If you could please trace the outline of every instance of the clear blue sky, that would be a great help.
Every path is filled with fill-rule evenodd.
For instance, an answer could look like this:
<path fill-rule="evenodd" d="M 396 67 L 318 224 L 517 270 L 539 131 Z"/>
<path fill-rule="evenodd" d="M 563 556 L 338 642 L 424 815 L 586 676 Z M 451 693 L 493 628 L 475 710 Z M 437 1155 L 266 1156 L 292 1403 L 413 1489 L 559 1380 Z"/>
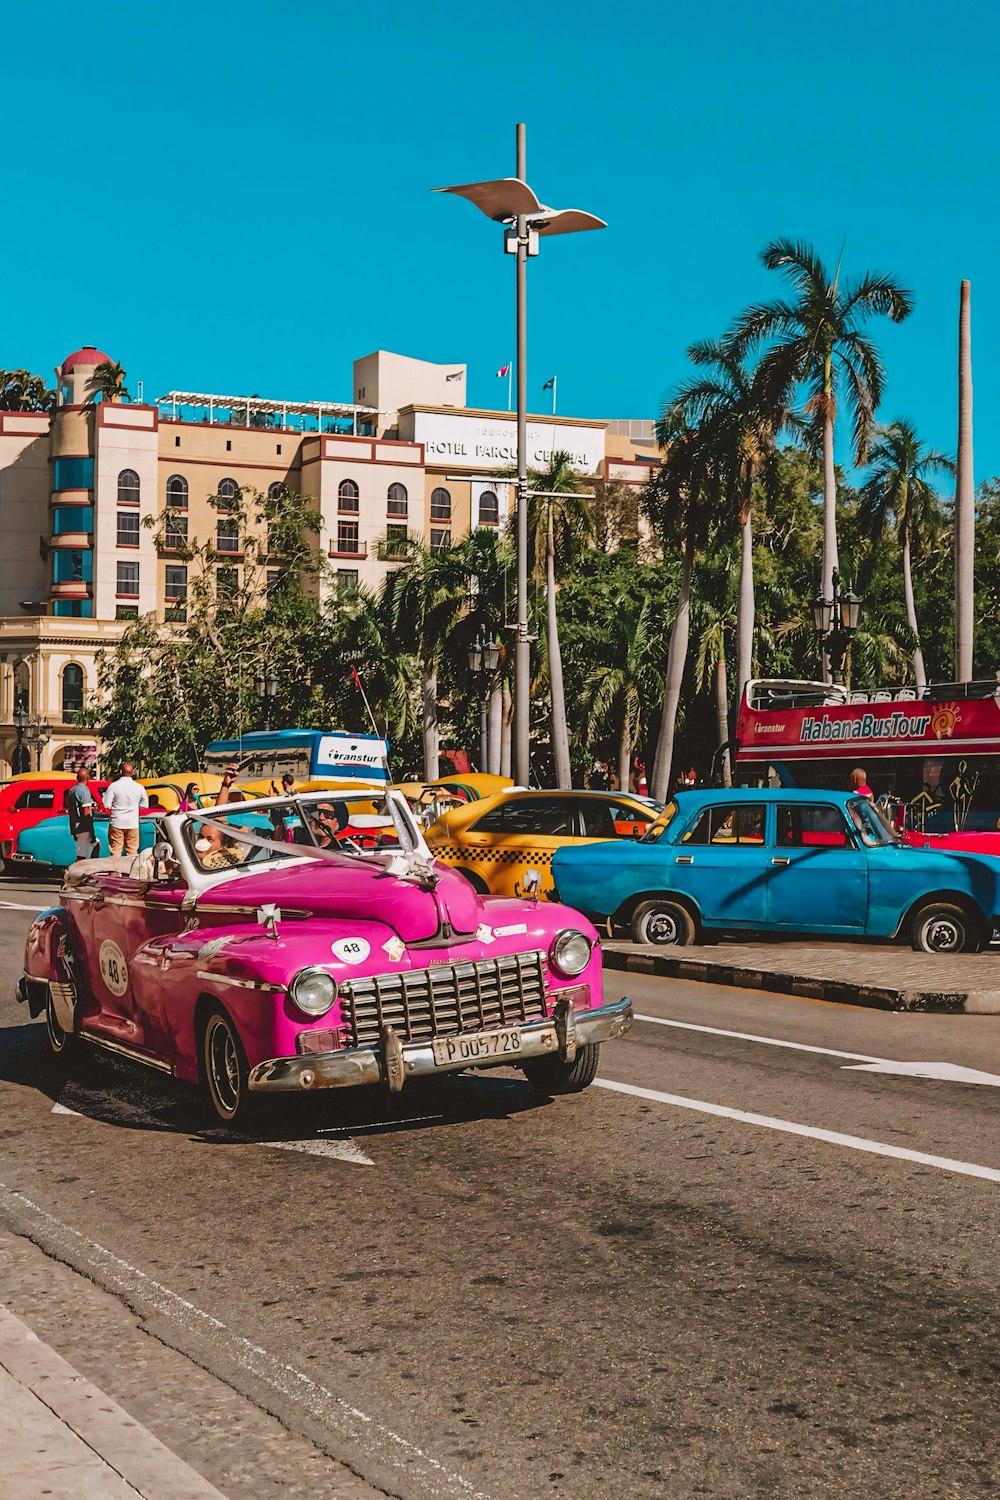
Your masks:
<path fill-rule="evenodd" d="M 96 341 L 154 396 L 171 387 L 308 399 L 350 399 L 350 360 L 379 346 L 439 361 L 468 361 L 470 403 L 504 406 L 506 389 L 493 372 L 513 354 L 513 263 L 500 253 L 500 234 L 467 203 L 429 195 L 429 187 L 513 172 L 514 122 L 528 123 L 528 177 L 545 202 L 589 208 L 609 221 L 607 231 L 551 241 L 530 268 L 529 404 L 547 410 L 542 381 L 557 373 L 561 411 L 579 416 L 654 416 L 686 369 L 686 345 L 721 332 L 747 302 L 780 293 L 780 279 L 759 266 L 759 249 L 778 234 L 807 239 L 833 264 L 846 235 L 845 270 L 888 269 L 914 291 L 917 307 L 905 326 L 874 325 L 889 376 L 881 418 L 911 417 L 930 444 L 954 451 L 959 279 L 972 279 L 977 480 L 1000 472 L 997 246 L 1000 238 L 996 167 L 1000 9 L 977 0 L 949 10 L 937 0 L 853 0 L 825 9 L 776 0 L 604 5 L 584 0 L 517 6 L 316 3 L 81 6 L 8 7 L 0 72 L 7 122 L 0 362 L 45 372 L 80 342 Z"/>

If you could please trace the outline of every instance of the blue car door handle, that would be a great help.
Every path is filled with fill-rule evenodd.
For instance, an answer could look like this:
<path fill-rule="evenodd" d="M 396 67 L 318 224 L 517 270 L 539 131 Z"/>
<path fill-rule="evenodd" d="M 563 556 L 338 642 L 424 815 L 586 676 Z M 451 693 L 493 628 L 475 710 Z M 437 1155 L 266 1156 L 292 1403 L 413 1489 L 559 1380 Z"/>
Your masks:
<path fill-rule="evenodd" d="M 790 857 L 776 856 L 771 858 L 771 863 L 774 865 L 786 866 L 790 864 Z"/>
<path fill-rule="evenodd" d="M 694 864 L 694 855 L 680 855 L 676 857 L 675 862 L 677 863 Z"/>

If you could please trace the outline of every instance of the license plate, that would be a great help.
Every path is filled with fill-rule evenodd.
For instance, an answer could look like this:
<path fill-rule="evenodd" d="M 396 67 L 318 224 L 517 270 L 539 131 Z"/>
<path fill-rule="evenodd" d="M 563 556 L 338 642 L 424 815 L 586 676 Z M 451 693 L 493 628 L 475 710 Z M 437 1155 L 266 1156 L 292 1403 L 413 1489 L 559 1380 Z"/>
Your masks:
<path fill-rule="evenodd" d="M 522 1049 L 522 1034 L 520 1028 L 512 1027 L 487 1032 L 436 1039 L 432 1040 L 433 1058 L 436 1066 L 447 1066 L 463 1062 L 471 1063 L 483 1060 L 501 1057 L 516 1058 Z"/>

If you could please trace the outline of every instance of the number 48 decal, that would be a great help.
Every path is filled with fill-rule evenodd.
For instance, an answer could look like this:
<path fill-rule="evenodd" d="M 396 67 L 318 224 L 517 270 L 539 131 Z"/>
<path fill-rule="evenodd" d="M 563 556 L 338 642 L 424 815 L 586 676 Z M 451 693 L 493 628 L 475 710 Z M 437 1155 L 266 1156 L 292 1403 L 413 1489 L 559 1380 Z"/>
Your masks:
<path fill-rule="evenodd" d="M 127 990 L 129 982 L 127 964 L 124 954 L 118 945 L 110 940 L 105 940 L 100 946 L 99 961 L 101 975 L 105 985 L 115 996 L 123 996 Z"/>

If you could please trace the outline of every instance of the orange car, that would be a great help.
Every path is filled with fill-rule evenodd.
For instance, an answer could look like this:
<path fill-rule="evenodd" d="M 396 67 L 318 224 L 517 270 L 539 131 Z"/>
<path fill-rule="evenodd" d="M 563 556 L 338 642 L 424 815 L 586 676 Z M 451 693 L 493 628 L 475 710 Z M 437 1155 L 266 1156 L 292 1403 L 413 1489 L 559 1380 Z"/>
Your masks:
<path fill-rule="evenodd" d="M 561 846 L 641 836 L 654 820 L 660 805 L 630 794 L 572 790 L 564 791 L 508 791 L 457 807 L 443 814 L 426 831 L 426 840 L 436 858 L 460 870 L 479 892 L 515 896 L 523 895 L 523 877 L 529 869 L 538 870 L 542 897 L 548 897 L 553 889 L 551 862 L 554 851 Z"/>

